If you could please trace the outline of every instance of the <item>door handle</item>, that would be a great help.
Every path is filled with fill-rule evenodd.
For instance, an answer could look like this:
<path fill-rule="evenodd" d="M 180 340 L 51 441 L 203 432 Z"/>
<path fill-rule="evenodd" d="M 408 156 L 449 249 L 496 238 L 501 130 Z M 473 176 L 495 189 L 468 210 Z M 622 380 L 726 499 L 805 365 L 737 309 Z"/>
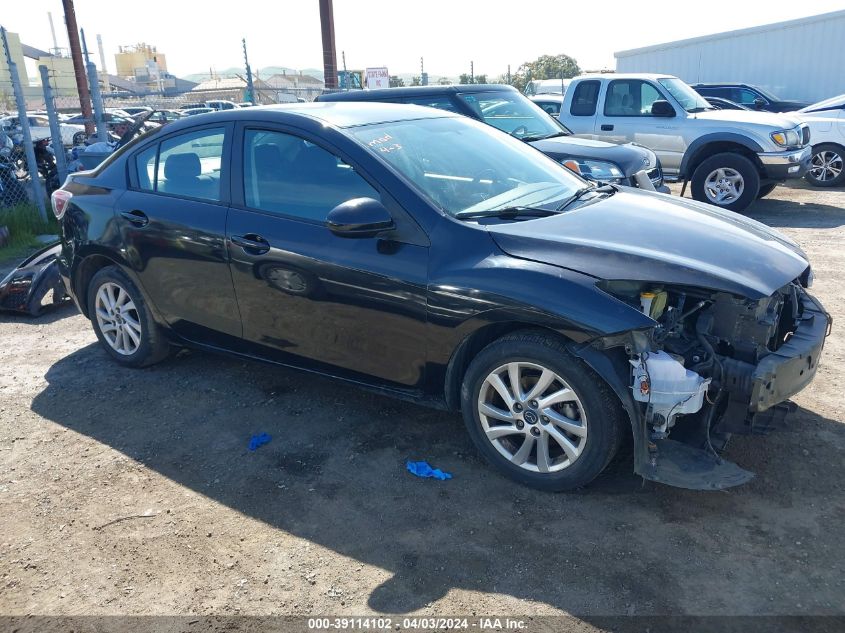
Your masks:
<path fill-rule="evenodd" d="M 143 212 L 139 210 L 133 210 L 131 211 L 127 211 L 121 212 L 121 216 L 127 220 L 134 225 L 139 227 L 143 227 L 149 224 L 149 219 L 147 215 Z"/>
<path fill-rule="evenodd" d="M 613 124 L 602 124 L 601 126 L 601 130 L 604 131 L 611 131 L 615 128 Z"/>
<path fill-rule="evenodd" d="M 231 236 L 230 239 L 232 243 L 239 246 L 248 254 L 259 255 L 267 253 L 270 249 L 270 245 L 269 242 L 260 236 L 255 234 L 248 234 L 243 236 Z"/>

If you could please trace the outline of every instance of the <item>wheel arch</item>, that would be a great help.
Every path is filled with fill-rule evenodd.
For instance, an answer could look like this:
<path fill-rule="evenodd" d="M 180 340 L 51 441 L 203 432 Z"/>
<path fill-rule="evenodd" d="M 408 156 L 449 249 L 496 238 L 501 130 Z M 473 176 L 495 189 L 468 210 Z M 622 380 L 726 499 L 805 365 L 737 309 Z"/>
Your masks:
<path fill-rule="evenodd" d="M 514 320 L 487 324 L 480 327 L 464 337 L 454 350 L 448 362 L 445 374 L 444 393 L 447 409 L 456 411 L 460 410 L 461 388 L 466 371 L 474 358 L 486 347 L 493 342 L 507 335 L 522 331 L 535 331 L 554 336 L 569 344 L 573 341 L 559 331 L 551 327 L 530 322 L 526 320 Z"/>
<path fill-rule="evenodd" d="M 679 172 L 681 178 L 689 179 L 699 164 L 707 158 L 720 153 L 731 152 L 740 154 L 751 160 L 762 177 L 763 173 L 762 163 L 756 153 L 764 151 L 756 142 L 742 135 L 733 133 L 717 133 L 700 137 L 690 144 L 683 156 Z"/>
<path fill-rule="evenodd" d="M 146 304 L 150 309 L 157 323 L 163 323 L 161 316 L 132 269 L 127 263 L 114 256 L 111 251 L 94 250 L 82 256 L 72 275 L 73 292 L 77 299 L 77 303 L 81 311 L 86 318 L 90 318 L 88 311 L 88 287 L 95 274 L 104 268 L 110 266 L 116 266 L 129 278 L 142 295 Z"/>

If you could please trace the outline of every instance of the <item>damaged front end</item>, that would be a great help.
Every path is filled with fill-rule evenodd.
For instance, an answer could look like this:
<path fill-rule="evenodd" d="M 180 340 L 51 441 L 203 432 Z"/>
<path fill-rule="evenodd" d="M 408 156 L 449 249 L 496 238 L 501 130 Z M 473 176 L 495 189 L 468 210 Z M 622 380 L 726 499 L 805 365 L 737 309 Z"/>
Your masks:
<path fill-rule="evenodd" d="M 748 482 L 753 474 L 718 456 L 732 434 L 765 434 L 782 424 L 793 406 L 785 400 L 803 389 L 814 377 L 832 320 L 820 303 L 805 290 L 812 280 L 809 267 L 804 275 L 758 301 L 699 288 L 628 281 L 605 281 L 598 284 L 601 289 L 655 320 L 654 328 L 601 339 L 574 350 L 612 385 L 631 418 L 634 431 L 635 471 L 646 479 L 689 489 L 722 489 Z"/>
<path fill-rule="evenodd" d="M 0 310 L 26 313 L 32 316 L 36 316 L 69 300 L 65 287 L 59 272 L 57 259 L 61 251 L 61 244 L 54 244 L 41 249 L 26 259 L 0 282 Z"/>

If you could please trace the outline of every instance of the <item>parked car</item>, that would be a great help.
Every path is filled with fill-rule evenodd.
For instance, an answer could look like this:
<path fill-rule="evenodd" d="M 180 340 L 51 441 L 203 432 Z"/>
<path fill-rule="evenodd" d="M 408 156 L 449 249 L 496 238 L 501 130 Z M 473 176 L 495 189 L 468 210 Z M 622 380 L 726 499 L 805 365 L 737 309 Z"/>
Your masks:
<path fill-rule="evenodd" d="M 581 76 L 573 79 L 565 96 L 559 120 L 572 130 L 583 137 L 618 142 L 635 141 L 652 149 L 660 160 L 667 177 L 690 181 L 693 199 L 735 211 L 743 211 L 757 198 L 767 195 L 783 180 L 803 177 L 808 168 L 811 156 L 809 127 L 790 115 L 732 110 L 715 110 L 705 99 L 677 77 L 655 74 L 616 74 L 608 75 Z"/>
<path fill-rule="evenodd" d="M 121 109 L 132 117 L 149 112 L 153 110 L 153 108 L 149 106 L 129 106 Z"/>
<path fill-rule="evenodd" d="M 718 110 L 751 110 L 751 108 L 741 104 L 736 103 L 727 99 L 717 97 L 705 96 L 705 100 L 714 108 Z"/>
<path fill-rule="evenodd" d="M 625 435 L 633 435 L 635 470 L 645 478 L 688 488 L 722 488 L 746 482 L 752 474 L 714 455 L 732 433 L 763 432 L 788 411 L 781 402 L 806 386 L 814 376 L 831 320 L 807 289 L 813 280 L 809 262 L 796 243 L 766 226 L 712 206 L 632 188 L 589 183 L 524 143 L 470 118 L 432 108 L 382 103 L 318 103 L 234 110 L 181 120 L 143 135 L 90 172 L 73 174 L 51 200 L 63 230 L 57 265 L 66 288 L 92 325 L 105 353 L 121 366 L 142 367 L 165 359 L 172 347 L 189 346 L 254 358 L 340 378 L 391 395 L 462 412 L 470 436 L 491 464 L 518 481 L 545 490 L 564 490 L 587 484 L 609 463 Z"/>
<path fill-rule="evenodd" d="M 670 190 L 664 185 L 661 164 L 652 150 L 631 144 L 614 144 L 575 138 L 569 129 L 549 117 L 538 107 L 512 87 L 501 85 L 456 85 L 452 86 L 433 86 L 350 91 L 319 95 L 315 101 L 372 101 L 424 105 L 462 114 L 489 124 L 530 144 L 590 180 L 635 186 L 639 186 L 637 178 L 644 178 L 640 172 L 645 172 L 646 184 L 666 194 Z"/>
<path fill-rule="evenodd" d="M 729 100 L 752 109 L 778 113 L 795 111 L 809 105 L 805 102 L 783 100 L 757 86 L 746 84 L 712 84 L 698 83 L 691 87 L 704 97 L 716 97 Z"/>
<path fill-rule="evenodd" d="M 845 95 L 840 95 L 806 107 L 793 114 L 810 127 L 813 144 L 811 165 L 805 177 L 807 181 L 816 186 L 829 187 L 845 185 L 845 170 L 842 165 L 845 160 Z"/>
<path fill-rule="evenodd" d="M 530 97 L 529 99 L 548 114 L 556 118 L 559 116 L 563 101 L 563 95 L 561 94 L 545 93 Z"/>
<path fill-rule="evenodd" d="M 28 115 L 27 118 L 29 124 L 30 132 L 33 141 L 37 141 L 51 136 L 49 120 L 46 116 L 32 115 Z M 84 137 L 85 130 L 84 126 L 63 121 L 59 123 L 61 137 L 63 145 L 70 147 L 74 145 L 80 134 Z M 18 116 L 10 116 L 0 120 L 0 126 L 5 130 L 7 134 L 12 135 L 21 131 L 20 120 Z"/>
<path fill-rule="evenodd" d="M 204 102 L 205 107 L 210 108 L 216 110 L 226 110 L 237 109 L 239 106 L 235 103 L 231 101 L 223 100 L 212 100 Z"/>
<path fill-rule="evenodd" d="M 544 80 L 531 80 L 526 86 L 524 92 L 525 96 L 531 96 L 543 94 L 564 94 L 571 79 L 546 79 Z"/>
<path fill-rule="evenodd" d="M 145 120 L 151 123 L 156 123 L 161 125 L 172 122 L 181 118 L 185 115 L 182 112 L 174 110 L 155 110 Z"/>
<path fill-rule="evenodd" d="M 200 114 L 213 112 L 217 111 L 211 108 L 203 107 L 196 108 L 184 109 L 179 111 L 183 117 L 188 117 Z"/>

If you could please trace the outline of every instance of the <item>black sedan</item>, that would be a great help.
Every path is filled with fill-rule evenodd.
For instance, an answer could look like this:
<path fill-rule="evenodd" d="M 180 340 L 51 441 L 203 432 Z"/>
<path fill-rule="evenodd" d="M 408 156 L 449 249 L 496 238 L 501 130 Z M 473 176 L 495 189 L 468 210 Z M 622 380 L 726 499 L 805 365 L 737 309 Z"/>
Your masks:
<path fill-rule="evenodd" d="M 648 192 L 588 183 L 529 145 L 480 122 L 431 108 L 394 104 L 330 103 L 240 109 L 192 117 L 151 131 L 114 154 L 94 171 L 74 174 L 51 199 L 63 232 L 58 264 L 65 285 L 113 361 L 136 368 L 162 361 L 178 345 L 226 352 L 338 377 L 388 394 L 462 412 L 473 442 L 492 464 L 518 481 L 546 490 L 565 490 L 588 483 L 607 465 L 626 436 L 633 436 L 636 471 L 646 478 L 689 488 L 721 488 L 745 482 L 751 474 L 713 455 L 731 433 L 760 431 L 782 416 L 783 401 L 812 380 L 828 327 L 828 315 L 806 291 L 812 280 L 809 264 L 797 245 L 763 225 L 707 205 Z"/>

